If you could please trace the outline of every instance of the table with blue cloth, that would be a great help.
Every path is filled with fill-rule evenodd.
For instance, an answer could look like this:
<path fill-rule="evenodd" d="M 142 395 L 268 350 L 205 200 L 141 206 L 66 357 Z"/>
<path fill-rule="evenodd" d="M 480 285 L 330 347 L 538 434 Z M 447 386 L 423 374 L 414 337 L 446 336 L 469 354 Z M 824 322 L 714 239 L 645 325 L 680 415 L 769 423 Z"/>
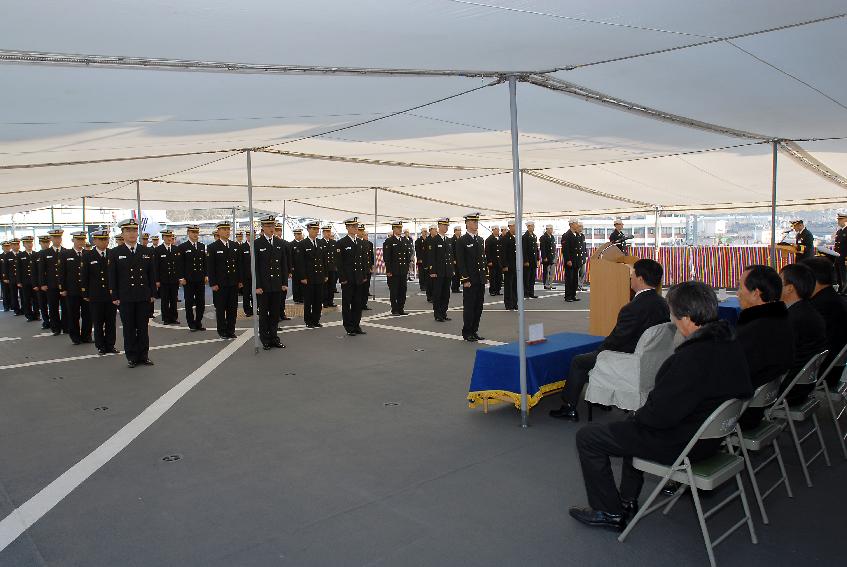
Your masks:
<path fill-rule="evenodd" d="M 545 342 L 526 346 L 528 409 L 536 405 L 542 397 L 562 389 L 568 374 L 572 358 L 577 355 L 593 351 L 603 342 L 603 337 L 579 333 L 560 333 L 549 336 Z M 508 344 L 477 350 L 468 396 L 469 407 L 474 408 L 482 405 L 486 413 L 490 402 L 511 402 L 520 410 L 519 350 L 517 341 Z"/>
<path fill-rule="evenodd" d="M 737 297 L 730 297 L 719 303 L 718 312 L 719 319 L 728 321 L 731 325 L 736 326 L 741 311 L 741 307 Z"/>

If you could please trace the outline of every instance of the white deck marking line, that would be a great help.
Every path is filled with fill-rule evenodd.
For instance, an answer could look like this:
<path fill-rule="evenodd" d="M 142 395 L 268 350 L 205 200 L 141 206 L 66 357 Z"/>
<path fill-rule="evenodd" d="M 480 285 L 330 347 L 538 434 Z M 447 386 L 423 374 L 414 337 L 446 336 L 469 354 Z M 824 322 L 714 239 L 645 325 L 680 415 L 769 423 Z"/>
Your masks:
<path fill-rule="evenodd" d="M 378 328 L 386 330 L 398 331 L 437 337 L 441 338 L 464 341 L 464 338 L 460 335 L 456 335 L 425 330 L 416 329 L 412 329 L 381 324 L 368 321 L 363 321 L 362 324 L 366 326 Z M 507 344 L 499 341 L 485 339 L 478 341 L 481 344 L 496 346 Z"/>
<path fill-rule="evenodd" d="M 23 504 L 14 510 L 0 522 L 0 551 L 2 551 L 80 485 L 125 448 L 137 437 L 153 424 L 177 402 L 250 339 L 253 335 L 252 330 L 240 335 L 149 406 L 136 417 L 93 451 Z"/>
<path fill-rule="evenodd" d="M 49 364 L 97 358 L 103 358 L 125 354 L 122 352 L 117 355 L 113 353 L 104 355 L 96 354 L 89 354 L 57 359 L 52 359 L 5 365 L 0 366 L 0 370 L 4 370 Z M 225 342 L 225 339 L 215 338 L 213 339 L 198 340 L 179 343 L 175 343 L 150 347 L 150 350 L 156 350 L 174 348 L 214 342 Z"/>
<path fill-rule="evenodd" d="M 0 337 L 0 342 L 20 340 L 20 337 Z"/>
<path fill-rule="evenodd" d="M 525 312 L 589 312 L 589 309 L 525 309 Z M 503 310 L 487 310 L 483 313 L 487 314 L 494 313 L 510 313 L 509 311 Z"/>
<path fill-rule="evenodd" d="M 44 337 L 53 336 L 53 333 L 51 331 L 47 331 L 36 335 L 33 335 L 33 338 L 39 338 Z"/>

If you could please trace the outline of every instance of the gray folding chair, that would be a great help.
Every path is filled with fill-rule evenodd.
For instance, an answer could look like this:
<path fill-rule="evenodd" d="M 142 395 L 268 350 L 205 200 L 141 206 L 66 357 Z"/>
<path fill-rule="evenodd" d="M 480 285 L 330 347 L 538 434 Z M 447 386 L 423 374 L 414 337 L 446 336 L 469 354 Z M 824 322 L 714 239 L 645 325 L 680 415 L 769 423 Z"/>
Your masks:
<path fill-rule="evenodd" d="M 808 486 L 813 486 L 807 467 L 818 457 L 823 454 L 827 466 L 831 466 L 830 461 L 816 414 L 816 410 L 820 404 L 816 396 L 811 396 L 800 404 L 790 406 L 785 398 L 792 388 L 797 385 L 817 385 L 819 369 L 828 352 L 825 350 L 811 358 L 792 380 L 775 402 L 766 412 L 766 418 L 771 419 L 780 419 L 786 422 L 791 433 L 794 443 Z M 803 451 L 802 443 L 816 433 L 821 448 L 807 460 Z M 806 422 L 811 418 L 812 427 L 803 436 L 799 438 L 795 423 Z"/>
<path fill-rule="evenodd" d="M 671 466 L 633 457 L 632 465 L 639 470 L 662 478 L 643 506 L 617 539 L 623 542 L 630 532 L 642 518 L 663 507 L 666 515 L 686 489 L 690 487 L 710 563 L 715 567 L 714 549 L 732 533 L 746 523 L 750 533 L 751 541 L 756 545 L 757 539 L 741 475 L 745 467 L 744 457 L 722 451 L 712 457 L 693 463 L 689 460 L 689 454 L 700 439 L 725 439 L 733 433 L 741 435 L 737 423 L 743 408 L 743 401 L 735 399 L 724 402 L 708 417 Z M 737 497 L 741 499 L 745 516 L 712 542 L 706 520 Z M 738 489 L 704 514 L 697 490 L 712 490 L 733 479 L 737 481 Z M 682 484 L 674 495 L 654 504 L 666 484 L 672 480 Z"/>
<path fill-rule="evenodd" d="M 847 433 L 842 432 L 841 426 L 839 420 L 847 411 L 847 382 L 841 381 L 833 392 L 824 379 L 833 368 L 844 366 L 847 361 L 847 345 L 844 347 L 821 375 L 816 388 L 816 392 L 818 399 L 822 399 L 826 401 L 828 410 L 841 445 L 844 458 L 847 459 Z M 836 412 L 836 405 L 840 408 Z"/>
<path fill-rule="evenodd" d="M 784 429 L 785 424 L 775 422 L 765 418 L 754 428 L 747 430 L 739 427 L 741 436 L 732 435 L 728 438 L 730 453 L 733 447 L 740 447 L 764 524 L 769 524 L 769 519 L 765 510 L 764 499 L 783 483 L 789 497 L 793 497 L 787 474 L 777 440 Z M 782 376 L 757 388 L 752 398 L 745 403 L 742 413 L 749 408 L 769 408 L 775 403 L 778 397 L 779 388 L 786 375 Z M 778 463 L 781 475 L 778 480 L 762 493 L 760 489 L 756 474 L 774 460 Z M 769 447 L 773 449 L 772 453 L 764 460 L 754 467 L 749 455 L 749 451 L 756 452 L 762 451 Z"/>

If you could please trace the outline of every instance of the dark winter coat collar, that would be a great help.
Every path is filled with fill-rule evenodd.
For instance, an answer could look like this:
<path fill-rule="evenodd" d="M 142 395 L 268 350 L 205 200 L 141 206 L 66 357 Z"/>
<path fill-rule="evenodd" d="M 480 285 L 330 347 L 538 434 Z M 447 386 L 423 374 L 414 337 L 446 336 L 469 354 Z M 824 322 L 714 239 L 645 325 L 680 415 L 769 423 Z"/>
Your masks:
<path fill-rule="evenodd" d="M 721 342 L 731 341 L 734 337 L 734 331 L 731 325 L 727 321 L 719 320 L 704 324 L 677 347 L 677 352 L 681 349 L 697 343 L 710 341 Z"/>
<path fill-rule="evenodd" d="M 781 301 L 775 301 L 752 307 L 747 308 L 741 311 L 738 320 L 738 325 L 742 325 L 747 324 L 755 320 L 767 318 L 776 318 L 783 319 L 787 317 L 788 311 L 786 305 Z"/>

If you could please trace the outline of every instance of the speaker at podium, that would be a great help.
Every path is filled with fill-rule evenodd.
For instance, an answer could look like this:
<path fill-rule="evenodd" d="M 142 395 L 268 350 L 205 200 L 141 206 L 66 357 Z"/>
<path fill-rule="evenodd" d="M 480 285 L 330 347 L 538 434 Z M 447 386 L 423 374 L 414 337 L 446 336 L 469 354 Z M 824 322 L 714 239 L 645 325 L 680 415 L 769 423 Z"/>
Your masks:
<path fill-rule="evenodd" d="M 590 282 L 591 288 L 589 322 L 589 332 L 594 335 L 607 336 L 615 326 L 620 309 L 631 300 L 630 276 L 631 266 L 640 259 L 634 256 L 626 255 L 617 247 L 615 243 L 609 242 L 597 248 L 591 255 L 590 272 Z"/>

